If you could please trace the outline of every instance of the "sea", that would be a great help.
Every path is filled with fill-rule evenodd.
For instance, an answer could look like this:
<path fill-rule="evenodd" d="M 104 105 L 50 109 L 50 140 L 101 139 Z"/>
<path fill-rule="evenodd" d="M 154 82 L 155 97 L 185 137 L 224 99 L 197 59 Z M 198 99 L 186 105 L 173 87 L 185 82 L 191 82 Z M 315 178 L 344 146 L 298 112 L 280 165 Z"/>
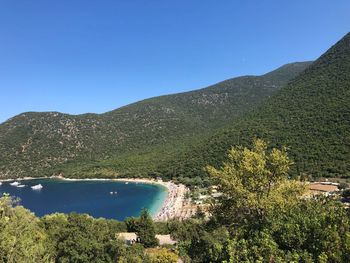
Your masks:
<path fill-rule="evenodd" d="M 78 180 L 74 181 L 49 178 L 51 179 L 45 179 L 22 180 L 18 182 L 26 186 L 20 188 L 9 184 L 14 181 L 2 182 L 0 189 L 0 195 L 7 193 L 14 197 L 19 199 L 19 204 L 30 210 L 38 216 L 41 217 L 45 215 L 58 212 L 63 213 L 77 212 L 78 213 L 85 213 L 97 218 L 101 217 L 111 219 L 123 220 L 128 217 L 134 216 L 138 216 L 143 209 L 147 209 L 151 215 L 155 215 L 164 203 L 167 193 L 167 189 L 161 185 L 155 184 L 101 180 Z M 41 190 L 34 190 L 30 187 L 39 184 L 43 186 Z"/>

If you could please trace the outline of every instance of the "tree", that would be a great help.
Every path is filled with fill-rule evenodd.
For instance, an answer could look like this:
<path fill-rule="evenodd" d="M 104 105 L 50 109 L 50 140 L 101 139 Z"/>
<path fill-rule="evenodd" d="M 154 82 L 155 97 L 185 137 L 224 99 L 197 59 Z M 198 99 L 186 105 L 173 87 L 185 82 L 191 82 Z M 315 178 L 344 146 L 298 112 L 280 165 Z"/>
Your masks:
<path fill-rule="evenodd" d="M 152 219 L 148 212 L 144 209 L 141 213 L 137 226 L 137 235 L 140 240 L 140 243 L 144 245 L 146 247 L 153 247 L 157 246 L 159 242 L 157 238 L 155 236 L 156 232 L 153 220 Z"/>
<path fill-rule="evenodd" d="M 285 204 L 298 201 L 299 197 L 303 194 L 305 187 L 299 182 L 288 180 L 288 172 L 292 162 L 287 155 L 286 148 L 267 150 L 267 144 L 261 139 L 254 140 L 252 149 L 244 148 L 240 146 L 232 148 L 229 152 L 228 157 L 228 161 L 224 163 L 223 167 L 219 169 L 209 166 L 206 168 L 210 175 L 214 178 L 218 185 L 218 190 L 224 194 L 218 200 L 212 212 L 215 219 L 222 224 L 229 226 L 240 225 L 252 226 L 262 224 L 270 212 L 278 208 L 282 208 Z"/>
<path fill-rule="evenodd" d="M 0 200 L 0 262 L 14 263 L 21 262 L 53 262 L 52 257 L 49 253 L 47 247 L 49 241 L 47 236 L 43 230 L 38 224 L 39 220 L 29 210 L 17 205 L 16 201 L 7 195 L 4 195 Z"/>
<path fill-rule="evenodd" d="M 148 250 L 147 252 L 150 256 L 150 263 L 174 263 L 178 262 L 178 255 L 173 252 L 172 252 L 165 248 L 159 248 L 161 249 L 156 249 Z"/>
<path fill-rule="evenodd" d="M 194 216 L 195 218 L 203 220 L 204 218 L 205 220 L 205 215 L 206 217 L 205 213 L 200 206 L 197 206 L 196 208 L 196 212 Z"/>
<path fill-rule="evenodd" d="M 297 204 L 289 205 L 288 209 L 285 209 L 284 213 L 279 213 L 270 218 L 272 234 L 277 242 L 279 247 L 285 251 L 297 251 L 300 255 L 302 251 L 306 251 L 316 260 L 314 261 L 328 259 L 323 262 L 350 262 L 350 224 L 348 212 L 341 203 L 331 197 L 317 196 L 316 197 L 307 199 L 301 198 Z"/>
<path fill-rule="evenodd" d="M 128 233 L 129 232 L 135 232 L 137 231 L 138 219 L 138 218 L 133 217 L 129 217 L 124 220 Z"/>
<path fill-rule="evenodd" d="M 221 169 L 210 167 L 206 168 L 217 182 L 219 191 L 223 193 L 222 197 L 214 204 L 212 220 L 206 225 L 209 235 L 215 237 L 214 233 L 223 226 L 228 230 L 229 236 L 218 244 L 227 244 L 223 247 L 213 246 L 214 242 L 207 238 L 205 234 L 201 235 L 199 241 L 192 237 L 189 248 L 188 253 L 195 262 L 202 262 L 204 256 L 206 261 L 219 262 L 350 262 L 350 234 L 349 213 L 336 198 L 318 196 L 310 198 L 303 196 L 306 187 L 300 182 L 288 179 L 289 166 L 293 163 L 288 158 L 285 148 L 268 150 L 266 143 L 261 140 L 255 140 L 252 148 L 234 147 L 229 153 L 228 161 L 224 163 Z M 199 256 L 199 251 L 206 251 Z"/>
<path fill-rule="evenodd" d="M 345 189 L 344 191 L 343 189 L 342 196 L 342 197 L 346 198 L 350 198 L 350 189 Z"/>
<path fill-rule="evenodd" d="M 40 219 L 40 225 L 45 231 L 48 236 L 50 241 L 48 245 L 48 249 L 52 252 L 49 252 L 55 257 L 53 258 L 58 258 L 60 251 L 58 248 L 59 243 L 63 241 L 63 234 L 68 224 L 67 215 L 66 215 L 62 213 L 53 213 L 55 214 L 46 215 Z"/>
<path fill-rule="evenodd" d="M 171 237 L 176 240 L 179 241 L 187 241 L 192 239 L 193 238 L 199 238 L 200 233 L 203 229 L 204 225 L 202 221 L 203 220 L 199 220 L 192 218 L 181 221 L 175 220 L 173 220 L 169 221 L 169 232 L 171 233 Z"/>
<path fill-rule="evenodd" d="M 111 230 L 107 220 L 95 219 L 85 214 L 80 214 L 72 213 L 68 215 L 56 214 L 46 216 L 42 219 L 42 223 L 52 242 L 55 253 L 55 258 L 57 262 L 78 262 L 82 263 L 89 262 L 116 262 L 125 252 L 123 249 L 123 243 L 115 237 L 115 233 Z"/>
<path fill-rule="evenodd" d="M 149 257 L 145 252 L 145 251 L 144 247 L 140 244 L 136 243 L 131 246 L 124 246 L 123 248 L 124 250 L 121 257 L 118 259 L 117 263 L 147 263 L 150 261 Z"/>
<path fill-rule="evenodd" d="M 195 262 L 222 262 L 224 259 L 224 255 L 225 255 L 224 251 L 228 238 L 229 238 L 227 229 L 223 227 L 218 228 L 211 231 L 203 231 L 205 230 L 200 231 L 198 236 L 193 236 L 190 243 L 188 248 L 191 259 Z"/>

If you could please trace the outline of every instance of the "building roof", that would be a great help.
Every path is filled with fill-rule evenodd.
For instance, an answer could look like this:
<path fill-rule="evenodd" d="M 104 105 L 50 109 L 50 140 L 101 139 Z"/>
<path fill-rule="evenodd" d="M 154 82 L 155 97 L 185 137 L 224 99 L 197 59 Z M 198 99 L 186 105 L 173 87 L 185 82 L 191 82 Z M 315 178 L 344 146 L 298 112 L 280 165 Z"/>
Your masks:
<path fill-rule="evenodd" d="M 137 238 L 137 237 L 136 233 L 132 232 L 121 232 L 123 233 L 119 233 L 116 235 L 120 238 L 127 240 L 136 240 Z"/>
<path fill-rule="evenodd" d="M 159 241 L 159 244 L 162 245 L 173 245 L 177 242 L 171 238 L 170 235 L 156 235 L 156 237 Z M 136 240 L 137 238 L 137 236 L 135 232 L 122 232 L 117 234 L 118 237 L 124 239 L 128 241 Z"/>
<path fill-rule="evenodd" d="M 338 189 L 338 187 L 336 185 L 320 183 L 310 183 L 308 186 L 311 191 L 326 192 L 330 192 L 337 191 Z"/>
<path fill-rule="evenodd" d="M 156 235 L 156 237 L 159 241 L 159 244 L 162 245 L 173 245 L 177 242 L 171 238 L 169 234 L 167 235 Z"/>

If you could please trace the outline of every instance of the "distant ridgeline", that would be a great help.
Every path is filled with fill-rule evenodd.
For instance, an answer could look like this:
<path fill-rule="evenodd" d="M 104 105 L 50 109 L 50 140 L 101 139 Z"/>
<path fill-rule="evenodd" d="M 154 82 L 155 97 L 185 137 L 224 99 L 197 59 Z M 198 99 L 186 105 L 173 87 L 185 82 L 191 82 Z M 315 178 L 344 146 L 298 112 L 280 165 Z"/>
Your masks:
<path fill-rule="evenodd" d="M 233 145 L 249 145 L 254 137 L 261 138 L 268 141 L 274 146 L 288 146 L 289 155 L 295 163 L 292 168 L 292 175 L 309 176 L 350 177 L 350 32 L 332 47 L 309 67 L 285 87 L 279 91 L 275 95 L 251 112 L 236 120 L 231 126 L 221 130 L 201 142 L 191 150 L 186 152 L 180 157 L 167 164 L 161 171 L 165 173 L 171 173 L 172 167 L 176 167 L 176 175 L 183 175 L 204 174 L 202 167 L 208 164 L 219 166 L 224 159 L 226 151 Z"/>
<path fill-rule="evenodd" d="M 200 183 L 206 176 L 202 168 L 208 164 L 216 166 L 223 161 L 229 148 L 234 144 L 249 145 L 254 137 L 259 137 L 268 141 L 274 146 L 286 145 L 295 163 L 292 171 L 294 175 L 307 174 L 315 176 L 350 176 L 350 75 L 350 33 L 313 63 L 307 62 L 288 64 L 263 76 L 247 76 L 230 79 L 204 89 L 183 93 L 153 98 L 135 103 L 104 114 L 70 115 L 52 112 L 44 113 L 24 113 L 13 118 L 0 125 L 0 177 L 39 176 L 59 174 L 69 177 L 158 176 Z"/>
<path fill-rule="evenodd" d="M 227 80 L 204 89 L 183 93 L 153 98 L 138 102 L 104 114 L 86 114 L 74 116 L 55 112 L 36 113 L 32 112 L 24 113 L 12 118 L 0 125 L 0 177 L 29 176 L 38 176 L 62 173 L 66 176 L 95 176 L 138 175 L 156 171 L 156 166 L 161 162 L 165 162 L 187 147 L 188 143 L 210 134 L 215 130 L 233 122 L 252 108 L 262 103 L 308 66 L 309 62 L 289 64 L 263 76 L 246 76 Z M 142 154 L 134 155 L 141 150 Z"/>

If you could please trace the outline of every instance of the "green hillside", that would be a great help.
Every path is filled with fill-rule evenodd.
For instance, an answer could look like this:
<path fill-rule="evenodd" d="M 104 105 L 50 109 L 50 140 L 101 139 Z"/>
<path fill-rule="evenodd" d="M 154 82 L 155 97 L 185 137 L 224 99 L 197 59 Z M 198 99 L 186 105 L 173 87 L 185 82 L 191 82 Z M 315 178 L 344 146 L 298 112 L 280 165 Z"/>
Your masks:
<path fill-rule="evenodd" d="M 165 151 L 170 147 L 172 151 L 189 141 L 196 140 L 205 135 L 209 135 L 213 131 L 230 123 L 267 99 L 306 68 L 311 63 L 303 62 L 286 65 L 270 73 L 260 76 L 247 76 L 230 79 L 204 89 L 183 93 L 153 98 L 138 102 L 104 114 L 95 114 L 71 115 L 54 112 L 35 113 L 29 112 L 14 117 L 0 125 L 0 177 L 35 176 L 49 175 L 62 172 L 69 176 L 73 171 L 82 172 L 81 167 L 88 171 L 90 166 L 94 166 L 96 160 L 108 160 L 117 172 L 123 174 L 129 165 L 134 166 L 128 160 L 138 158 L 133 153 L 141 151 L 145 153 L 156 151 L 155 155 Z M 141 169 L 153 170 L 155 165 L 152 161 L 141 158 Z M 112 161 L 117 159 L 122 169 L 118 172 L 118 164 Z"/>
<path fill-rule="evenodd" d="M 332 47 L 301 74 L 262 105 L 252 112 L 236 121 L 231 127 L 223 130 L 203 141 L 179 158 L 173 160 L 162 167 L 159 171 L 170 176 L 205 176 L 202 167 L 208 164 L 218 166 L 224 159 L 225 154 L 232 145 L 247 145 L 251 144 L 252 139 L 257 137 L 268 141 L 274 146 L 288 145 L 290 155 L 295 163 L 292 170 L 293 175 L 341 177 L 350 177 L 350 46 L 350 33 Z"/>

